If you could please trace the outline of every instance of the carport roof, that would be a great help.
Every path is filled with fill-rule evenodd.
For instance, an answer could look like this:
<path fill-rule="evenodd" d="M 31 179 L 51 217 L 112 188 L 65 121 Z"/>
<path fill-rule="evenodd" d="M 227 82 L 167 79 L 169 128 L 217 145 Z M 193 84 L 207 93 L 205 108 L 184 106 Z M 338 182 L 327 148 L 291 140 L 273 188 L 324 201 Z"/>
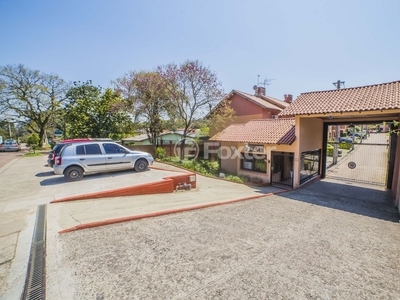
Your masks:
<path fill-rule="evenodd" d="M 352 112 L 395 109 L 400 108 L 400 81 L 357 87 L 323 91 L 302 93 L 293 103 L 279 114 L 281 116 L 291 116 L 309 114 L 318 114 Z"/>
<path fill-rule="evenodd" d="M 237 142 L 241 142 L 265 144 L 284 144 L 291 145 L 295 139 L 295 120 L 292 118 L 285 118 L 281 119 L 272 119 L 252 120 L 244 124 L 233 124 L 231 125 L 221 132 L 212 137 L 210 140 L 214 141 Z"/>

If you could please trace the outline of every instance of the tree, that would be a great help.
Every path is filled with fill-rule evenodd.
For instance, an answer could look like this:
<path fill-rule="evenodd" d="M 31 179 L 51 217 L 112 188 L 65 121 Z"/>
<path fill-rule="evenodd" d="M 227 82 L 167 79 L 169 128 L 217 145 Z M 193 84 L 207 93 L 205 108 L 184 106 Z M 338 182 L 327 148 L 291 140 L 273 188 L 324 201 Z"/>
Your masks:
<path fill-rule="evenodd" d="M 125 134 L 133 130 L 133 123 L 129 115 L 125 112 L 116 110 L 122 100 L 116 92 L 108 88 L 104 91 L 99 87 L 93 86 L 90 80 L 86 83 L 74 82 L 74 86 L 66 93 L 69 102 L 65 109 L 63 118 L 66 123 L 66 129 L 70 138 L 82 137 L 107 138 L 119 139 Z"/>
<path fill-rule="evenodd" d="M 174 111 L 178 118 L 182 120 L 184 124 L 183 138 L 181 142 L 181 149 L 180 158 L 183 159 L 185 141 L 188 132 L 195 120 L 204 117 L 209 111 L 211 107 L 216 105 L 223 96 L 222 84 L 218 81 L 216 74 L 212 72 L 209 68 L 205 67 L 198 61 L 185 61 L 182 65 L 170 64 L 164 67 L 159 67 L 158 71 L 163 78 L 168 82 L 167 88 L 168 96 L 173 103 Z"/>
<path fill-rule="evenodd" d="M 62 103 L 66 100 L 65 95 L 67 84 L 60 78 L 56 75 L 43 73 L 37 70 L 31 70 L 21 65 L 15 66 L 9 66 L 0 67 L 0 113 L 7 116 L 11 120 L 17 120 L 29 127 L 32 131 L 37 133 L 40 139 L 39 146 L 43 146 L 46 131 L 52 118 L 58 113 Z"/>
<path fill-rule="evenodd" d="M 208 124 L 209 125 L 211 134 L 215 134 L 226 128 L 228 125 L 232 123 L 233 119 L 234 116 L 236 112 L 235 111 L 231 106 L 231 101 L 229 100 L 225 100 L 225 99 L 222 101 L 216 106 L 213 109 L 206 117 Z"/>
<path fill-rule="evenodd" d="M 127 109 L 135 116 L 135 120 L 140 122 L 142 128 L 145 129 L 153 148 L 154 154 L 156 149 L 158 137 L 164 128 L 165 123 L 164 120 L 168 114 L 167 112 L 171 110 L 171 103 L 167 97 L 165 81 L 158 72 L 150 72 L 143 71 L 139 72 L 131 72 L 125 75 L 124 77 L 117 79 L 115 83 L 116 89 L 125 99 L 125 109 Z"/>
<path fill-rule="evenodd" d="M 35 133 L 33 133 L 28 137 L 27 142 L 28 145 L 35 154 L 35 151 L 38 145 L 39 141 L 39 136 Z"/>

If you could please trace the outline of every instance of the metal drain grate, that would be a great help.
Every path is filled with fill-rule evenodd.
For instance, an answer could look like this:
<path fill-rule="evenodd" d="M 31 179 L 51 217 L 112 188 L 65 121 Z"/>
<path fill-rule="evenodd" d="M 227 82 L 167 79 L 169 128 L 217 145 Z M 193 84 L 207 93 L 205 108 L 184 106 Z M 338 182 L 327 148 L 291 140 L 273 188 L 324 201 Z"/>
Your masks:
<path fill-rule="evenodd" d="M 36 216 L 36 220 L 31 248 L 30 256 L 28 264 L 27 278 L 26 279 L 25 286 L 21 300 L 34 300 L 45 299 L 45 264 L 46 230 L 46 205 L 39 205 Z"/>

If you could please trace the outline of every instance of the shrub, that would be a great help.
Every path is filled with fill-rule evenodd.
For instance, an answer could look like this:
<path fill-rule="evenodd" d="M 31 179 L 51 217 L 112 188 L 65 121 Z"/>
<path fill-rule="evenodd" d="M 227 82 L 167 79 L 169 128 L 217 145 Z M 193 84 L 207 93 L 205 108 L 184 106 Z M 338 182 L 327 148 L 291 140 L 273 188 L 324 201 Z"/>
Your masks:
<path fill-rule="evenodd" d="M 238 176 L 232 175 L 227 175 L 225 178 L 225 179 L 236 182 L 240 183 L 244 183 L 245 182 L 244 179 Z"/>
<path fill-rule="evenodd" d="M 185 168 L 207 176 L 218 176 L 220 169 L 220 165 L 218 161 L 201 160 L 198 162 L 194 160 L 187 160 L 187 159 L 180 161 L 180 157 L 166 157 L 161 160 L 178 166 L 180 166 Z M 235 182 L 242 183 L 247 182 L 250 176 L 245 175 L 237 176 L 229 174 L 226 174 L 225 179 Z"/>
<path fill-rule="evenodd" d="M 39 136 L 35 133 L 33 133 L 28 137 L 27 142 L 28 145 L 35 154 L 35 150 L 38 146 L 39 142 Z"/>
<path fill-rule="evenodd" d="M 240 176 L 243 180 L 245 182 L 250 182 L 251 178 L 249 175 L 240 175 Z"/>
<path fill-rule="evenodd" d="M 156 149 L 156 158 L 163 160 L 165 158 L 166 154 L 166 150 L 164 148 L 158 147 Z"/>
<path fill-rule="evenodd" d="M 339 149 L 351 149 L 352 147 L 352 143 L 347 143 L 343 142 L 338 144 Z"/>
<path fill-rule="evenodd" d="M 162 161 L 169 162 L 173 164 L 177 164 L 180 165 L 180 158 L 176 156 L 169 156 L 171 157 L 166 157 L 162 159 Z"/>
<path fill-rule="evenodd" d="M 203 160 L 199 162 L 203 167 L 212 173 L 215 173 L 219 171 L 220 165 L 219 167 L 219 162 L 215 161 L 213 161 Z"/>

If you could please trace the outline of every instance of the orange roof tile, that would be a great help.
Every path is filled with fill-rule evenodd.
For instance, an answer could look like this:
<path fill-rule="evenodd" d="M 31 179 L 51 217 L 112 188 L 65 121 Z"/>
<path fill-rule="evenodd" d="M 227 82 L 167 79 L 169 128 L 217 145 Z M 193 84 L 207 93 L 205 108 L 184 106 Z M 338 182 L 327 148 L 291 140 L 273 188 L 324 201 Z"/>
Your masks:
<path fill-rule="evenodd" d="M 264 108 L 269 108 L 279 110 L 286 108 L 289 104 L 283 101 L 267 96 L 260 96 L 260 97 L 246 93 L 237 90 L 233 90 L 230 94 L 227 95 L 226 99 L 228 99 L 235 93 L 247 99 Z"/>
<path fill-rule="evenodd" d="M 210 140 L 214 141 L 237 142 L 243 142 L 263 144 L 285 144 L 289 145 L 293 143 L 295 139 L 295 122 L 294 118 L 284 118 L 280 119 L 272 119 L 252 120 L 244 124 L 232 124 L 223 131 L 213 136 Z"/>
<path fill-rule="evenodd" d="M 288 107 L 282 111 L 279 115 L 284 116 L 289 116 L 309 114 L 316 114 L 340 112 L 351 112 L 390 109 L 395 109 L 400 108 L 400 81 L 396 81 L 394 82 L 350 88 L 322 91 L 303 93 Z"/>

